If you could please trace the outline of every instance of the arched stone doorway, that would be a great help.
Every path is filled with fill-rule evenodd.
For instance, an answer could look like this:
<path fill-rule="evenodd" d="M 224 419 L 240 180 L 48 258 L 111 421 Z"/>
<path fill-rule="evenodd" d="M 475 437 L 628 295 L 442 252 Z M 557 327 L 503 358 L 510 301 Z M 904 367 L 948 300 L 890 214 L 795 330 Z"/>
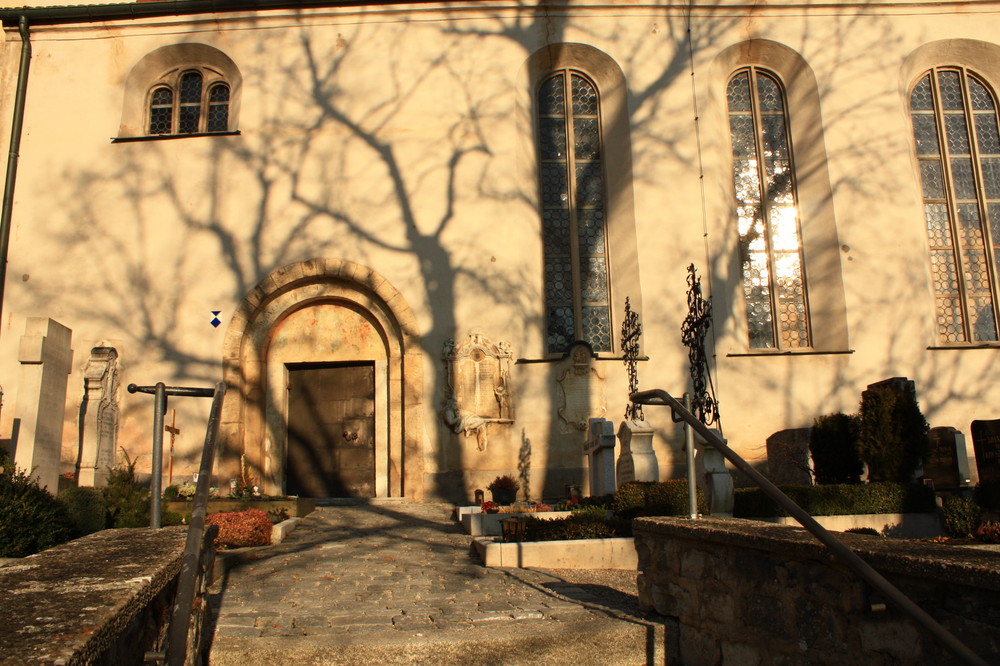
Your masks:
<path fill-rule="evenodd" d="M 404 496 L 423 498 L 423 447 L 421 435 L 422 362 L 413 315 L 401 294 L 380 275 L 361 265 L 342 260 L 314 259 L 277 269 L 247 294 L 231 321 L 224 344 L 224 377 L 228 389 L 219 433 L 230 464 L 242 454 L 262 483 L 264 493 L 285 493 L 290 483 L 300 493 L 353 494 L 381 497 Z M 324 430 L 347 433 L 341 447 L 325 452 L 313 448 L 303 454 L 303 436 Z M 311 464 L 316 462 L 330 481 L 326 485 L 303 481 L 300 473 Z M 371 452 L 360 454 L 349 438 L 360 432 L 360 439 L 371 435 Z M 341 413 L 342 419 L 319 424 L 330 411 L 350 411 L 352 405 L 358 413 Z M 370 489 L 358 480 L 367 464 L 371 479 Z M 339 487 L 330 475 L 343 475 L 345 484 Z M 341 389 L 359 390 L 356 394 L 340 394 Z M 371 416 L 370 424 L 355 421 Z"/>

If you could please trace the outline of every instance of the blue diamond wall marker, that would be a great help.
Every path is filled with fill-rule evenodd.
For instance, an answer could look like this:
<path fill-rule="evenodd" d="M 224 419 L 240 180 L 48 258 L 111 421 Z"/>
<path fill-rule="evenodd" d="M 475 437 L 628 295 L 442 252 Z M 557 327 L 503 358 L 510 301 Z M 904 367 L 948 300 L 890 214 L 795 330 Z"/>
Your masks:
<path fill-rule="evenodd" d="M 218 316 L 222 311 L 211 311 L 214 316 L 210 323 L 213 327 L 217 328 L 221 323 Z"/>

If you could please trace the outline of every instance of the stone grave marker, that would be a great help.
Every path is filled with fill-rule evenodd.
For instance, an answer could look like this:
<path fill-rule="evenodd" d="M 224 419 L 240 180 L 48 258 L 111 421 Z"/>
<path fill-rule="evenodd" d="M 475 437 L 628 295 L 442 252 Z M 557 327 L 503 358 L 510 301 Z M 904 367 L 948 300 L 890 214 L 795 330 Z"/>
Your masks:
<path fill-rule="evenodd" d="M 589 422 L 589 435 L 584 444 L 584 452 L 588 455 L 589 468 L 590 494 L 594 496 L 614 493 L 616 489 L 616 478 L 614 452 L 616 441 L 613 422 L 602 418 L 592 418 Z"/>
<path fill-rule="evenodd" d="M 654 429 L 644 421 L 624 420 L 619 428 L 617 434 L 621 447 L 616 469 L 616 479 L 618 487 L 629 481 L 659 481 L 658 462 L 652 444 Z"/>
<path fill-rule="evenodd" d="M 969 485 L 970 481 L 968 466 L 968 458 L 964 435 L 955 428 L 946 426 L 930 428 L 928 435 L 930 444 L 929 454 L 924 464 L 924 476 L 933 480 L 935 489 L 955 489 Z"/>
<path fill-rule="evenodd" d="M 976 420 L 971 423 L 971 427 L 974 451 L 980 482 L 1000 480 L 1000 419 L 995 420 Z"/>
<path fill-rule="evenodd" d="M 15 449 L 15 464 L 23 470 L 28 471 L 38 480 L 40 486 L 46 488 L 54 495 L 58 492 L 63 425 L 65 416 L 68 375 L 72 368 L 71 330 L 52 319 L 41 317 L 28 317 L 24 334 L 21 338 L 18 356 L 21 367 L 15 411 L 17 438 Z"/>
<path fill-rule="evenodd" d="M 811 457 L 809 448 L 810 428 L 796 428 L 779 431 L 767 438 L 766 443 L 768 466 L 768 478 L 775 484 L 788 484 L 807 485 L 812 482 L 810 471 L 811 465 Z"/>

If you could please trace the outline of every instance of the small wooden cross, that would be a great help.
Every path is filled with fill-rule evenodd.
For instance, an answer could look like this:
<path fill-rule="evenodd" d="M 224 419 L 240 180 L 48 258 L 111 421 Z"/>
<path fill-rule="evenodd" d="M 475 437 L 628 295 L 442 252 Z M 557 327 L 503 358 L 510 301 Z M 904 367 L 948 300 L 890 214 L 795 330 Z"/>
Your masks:
<path fill-rule="evenodd" d="M 175 437 L 180 434 L 180 429 L 175 426 L 176 420 L 176 411 L 174 408 L 172 411 L 171 425 L 164 425 L 164 430 L 170 434 L 170 443 L 168 459 L 168 485 L 172 485 L 172 474 L 173 452 Z"/>

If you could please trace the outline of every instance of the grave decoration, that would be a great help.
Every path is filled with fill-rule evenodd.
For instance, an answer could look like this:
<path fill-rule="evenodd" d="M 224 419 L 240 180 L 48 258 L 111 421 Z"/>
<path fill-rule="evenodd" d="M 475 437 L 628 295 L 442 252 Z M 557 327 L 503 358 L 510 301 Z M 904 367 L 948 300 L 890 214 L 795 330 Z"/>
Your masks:
<path fill-rule="evenodd" d="M 1000 481 L 1000 419 L 995 420 L 976 420 L 971 423 L 972 438 L 980 484 Z"/>
<path fill-rule="evenodd" d="M 630 481 L 659 481 L 658 462 L 652 446 L 653 428 L 645 422 L 641 406 L 628 400 L 625 413 L 625 418 L 618 430 L 618 437 L 621 447 L 616 470 L 616 479 L 618 487 Z M 640 341 L 642 329 L 638 314 L 631 309 L 630 300 L 626 298 L 621 347 L 629 378 L 629 395 L 638 391 L 637 364 L 640 357 Z"/>

